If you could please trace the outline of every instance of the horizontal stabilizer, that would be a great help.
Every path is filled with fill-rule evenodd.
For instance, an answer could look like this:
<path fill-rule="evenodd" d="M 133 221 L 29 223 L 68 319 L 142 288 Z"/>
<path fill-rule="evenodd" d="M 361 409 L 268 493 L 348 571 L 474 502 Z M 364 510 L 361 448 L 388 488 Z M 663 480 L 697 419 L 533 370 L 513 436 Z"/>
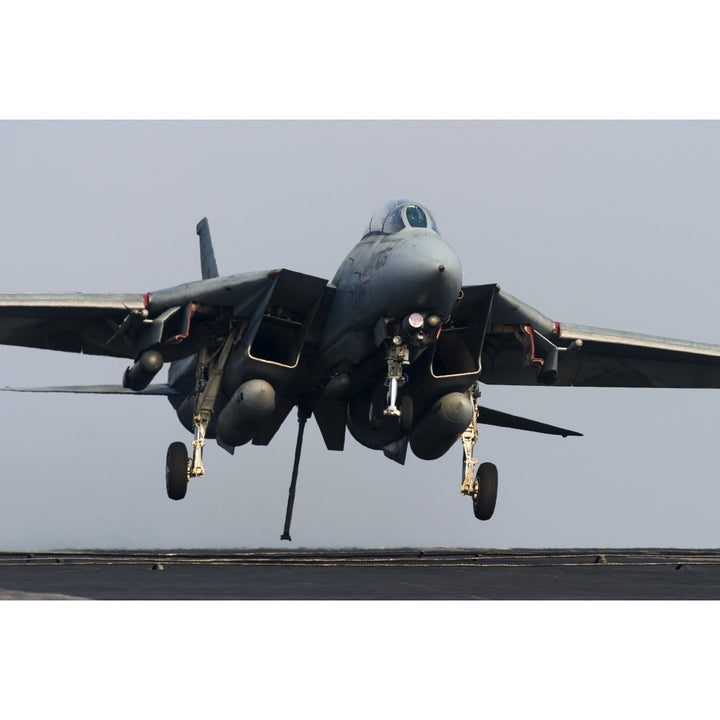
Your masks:
<path fill-rule="evenodd" d="M 142 395 L 154 395 L 167 396 L 179 394 L 177 390 L 171 386 L 166 384 L 151 385 L 140 391 L 134 391 L 119 385 L 83 385 L 28 388 L 8 387 L 0 388 L 0 391 L 48 393 L 76 393 L 99 394 Z"/>
<path fill-rule="evenodd" d="M 479 410 L 478 423 L 496 426 L 562 436 L 582 436 L 582 433 L 553 426 L 480 406 Z"/>

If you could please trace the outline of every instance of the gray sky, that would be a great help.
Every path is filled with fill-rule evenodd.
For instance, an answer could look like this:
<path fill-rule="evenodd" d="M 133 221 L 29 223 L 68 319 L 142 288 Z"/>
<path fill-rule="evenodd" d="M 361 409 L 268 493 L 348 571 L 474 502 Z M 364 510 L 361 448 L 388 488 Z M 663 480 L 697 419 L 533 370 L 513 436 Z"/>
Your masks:
<path fill-rule="evenodd" d="M 494 282 L 557 320 L 718 343 L 716 279 L 720 146 L 719 122 L 360 121 L 356 122 L 2 122 L 0 124 L 1 287 L 6 291 L 146 292 L 200 277 L 195 222 L 208 215 L 221 274 L 282 267 L 330 278 L 376 208 L 393 197 L 413 197 L 433 210 L 444 238 L 458 251 L 467 284 Z M 404 468 L 348 438 L 345 453 L 328 453 L 312 420 L 306 433 L 292 532 L 295 546 L 645 546 L 718 547 L 716 516 L 720 500 L 715 458 L 717 391 L 510 388 L 484 387 L 485 405 L 584 432 L 586 437 L 563 439 L 483 426 L 475 455 L 499 465 L 500 489 L 495 517 L 485 524 L 475 520 L 469 500 L 459 495 L 461 447 L 436 462 L 423 462 L 410 455 Z M 279 547 L 297 427 L 294 412 L 268 448 L 242 447 L 232 458 L 211 442 L 205 453 L 206 477 L 192 481 L 185 501 L 171 503 L 164 494 L 164 457 L 169 442 L 190 439 L 164 398 L 3 394 L 2 435 L 6 441 L 0 505 L 0 548 L 115 547 Z M 126 361 L 2 347 L 3 386 L 120 382 Z"/>

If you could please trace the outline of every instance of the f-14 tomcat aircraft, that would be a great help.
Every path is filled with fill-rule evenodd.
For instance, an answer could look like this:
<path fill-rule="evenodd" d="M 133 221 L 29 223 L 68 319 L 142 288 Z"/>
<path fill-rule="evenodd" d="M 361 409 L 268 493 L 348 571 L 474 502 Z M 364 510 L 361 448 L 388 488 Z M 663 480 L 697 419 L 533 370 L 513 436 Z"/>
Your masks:
<path fill-rule="evenodd" d="M 119 385 L 38 388 L 34 391 L 88 392 L 166 395 L 186 429 L 194 434 L 190 453 L 183 442 L 172 442 L 166 456 L 166 489 L 171 500 L 184 499 L 189 480 L 204 475 L 203 448 L 209 438 L 231 453 L 243 444 L 268 445 L 292 409 L 297 406 L 299 425 L 283 538 L 288 540 L 305 421 L 314 415 L 328 450 L 343 450 L 347 430 L 360 443 L 403 465 L 408 447 L 422 460 L 438 459 L 460 440 L 463 457 L 461 492 L 471 497 L 475 518 L 488 520 L 496 505 L 498 477 L 496 465 L 473 458 L 479 425 L 486 424 L 563 436 L 580 433 L 479 406 L 479 384 L 627 387 L 720 388 L 720 346 L 558 323 L 499 288 L 497 284 L 463 285 L 460 259 L 443 239 L 429 210 L 414 200 L 392 200 L 373 215 L 361 239 L 344 260 L 332 281 L 284 269 L 219 277 L 206 218 L 198 224 L 202 279 L 144 294 L 0 294 L 0 343 L 132 359 Z M 170 365 L 167 384 L 150 384 L 167 361 Z"/>

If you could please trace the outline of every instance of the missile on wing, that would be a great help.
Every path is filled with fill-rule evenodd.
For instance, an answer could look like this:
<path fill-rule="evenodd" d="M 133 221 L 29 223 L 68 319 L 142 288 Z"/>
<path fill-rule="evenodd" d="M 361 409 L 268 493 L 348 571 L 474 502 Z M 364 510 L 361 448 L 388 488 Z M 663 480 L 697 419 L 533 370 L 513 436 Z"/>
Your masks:
<path fill-rule="evenodd" d="M 123 387 L 134 391 L 139 391 L 143 390 L 147 387 L 163 366 L 163 357 L 159 351 L 149 350 L 142 353 L 133 366 L 128 367 L 124 374 L 122 383 Z"/>
<path fill-rule="evenodd" d="M 254 379 L 245 382 L 239 387 L 218 417 L 216 427 L 217 437 L 225 444 L 233 447 L 245 444 L 252 439 L 253 435 L 262 423 L 271 417 L 275 409 L 275 391 L 272 385 L 263 379 Z"/>
<path fill-rule="evenodd" d="M 445 454 L 471 422 L 474 410 L 472 401 L 467 393 L 453 392 L 440 397 L 415 425 L 410 435 L 410 445 L 414 454 L 421 459 L 429 460 L 436 459 Z"/>

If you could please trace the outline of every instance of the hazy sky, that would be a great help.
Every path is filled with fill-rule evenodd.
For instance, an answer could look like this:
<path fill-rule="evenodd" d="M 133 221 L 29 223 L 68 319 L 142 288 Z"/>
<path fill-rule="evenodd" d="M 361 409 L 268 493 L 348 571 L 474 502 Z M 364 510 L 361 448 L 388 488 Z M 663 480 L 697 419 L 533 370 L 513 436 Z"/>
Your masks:
<path fill-rule="evenodd" d="M 495 282 L 556 320 L 718 343 L 717 284 L 720 177 L 720 122 L 605 122 L 453 121 L 9 122 L 0 123 L 0 286 L 5 291 L 147 292 L 200 277 L 195 222 L 208 215 L 221 274 L 285 267 L 330 279 L 377 207 L 394 197 L 413 197 L 433 210 L 444 238 L 458 251 L 467 284 Z M 586 436 L 566 439 L 482 426 L 475 455 L 499 465 L 500 487 L 495 516 L 485 524 L 474 519 L 470 500 L 460 495 L 460 445 L 436 462 L 424 462 L 409 454 L 404 468 L 347 438 L 345 453 L 327 452 L 313 420 L 307 426 L 292 531 L 295 546 L 650 546 L 717 547 L 720 543 L 716 520 L 720 497 L 715 458 L 718 391 L 483 387 L 484 405 L 577 430 Z M 170 441 L 191 439 L 164 398 L 3 394 L 2 435 L 6 443 L 0 493 L 0 548 L 116 547 L 279 547 L 297 427 L 294 411 L 268 448 L 242 446 L 232 458 L 211 442 L 205 452 L 206 476 L 192 481 L 185 501 L 168 501 L 164 485 L 164 455 Z M 120 382 L 126 361 L 1 347 L 2 386 Z"/>

